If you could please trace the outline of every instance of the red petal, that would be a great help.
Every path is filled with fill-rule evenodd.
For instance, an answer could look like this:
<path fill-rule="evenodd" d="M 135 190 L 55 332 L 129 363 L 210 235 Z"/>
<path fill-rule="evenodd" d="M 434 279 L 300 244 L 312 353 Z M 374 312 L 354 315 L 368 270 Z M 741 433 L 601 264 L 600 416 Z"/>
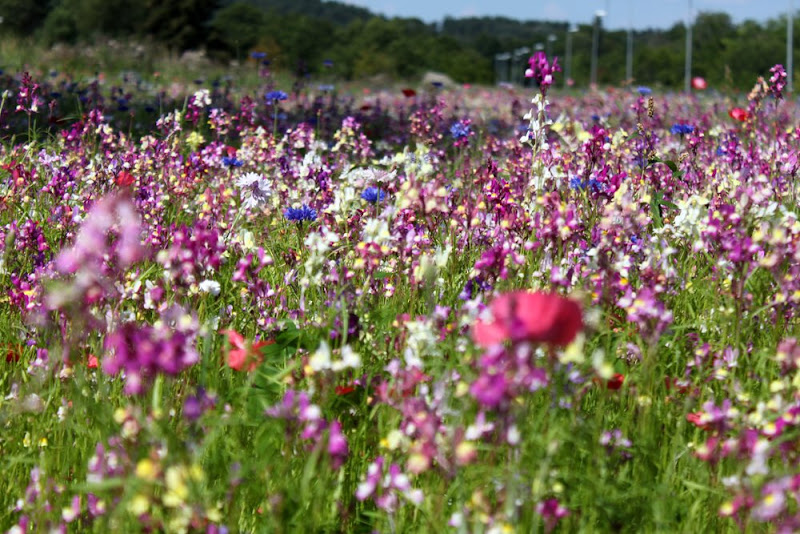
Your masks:
<path fill-rule="evenodd" d="M 736 107 L 729 110 L 729 116 L 734 119 L 742 122 L 746 121 L 749 117 L 749 113 L 742 108 Z"/>
<path fill-rule="evenodd" d="M 345 395 L 354 391 L 355 391 L 355 386 L 351 386 L 347 385 L 349 386 L 337 386 L 335 387 L 335 391 L 336 395 Z"/>
<path fill-rule="evenodd" d="M 624 382 L 625 376 L 620 373 L 615 373 L 607 382 L 607 389 L 612 390 L 619 390 Z"/>
<path fill-rule="evenodd" d="M 243 336 L 237 332 L 229 329 L 219 332 L 226 335 L 228 339 L 229 344 L 238 349 L 245 349 L 245 340 Z"/>
<path fill-rule="evenodd" d="M 247 360 L 247 352 L 241 348 L 236 350 L 231 350 L 228 354 L 228 366 L 237 371 L 241 371 L 245 364 Z"/>

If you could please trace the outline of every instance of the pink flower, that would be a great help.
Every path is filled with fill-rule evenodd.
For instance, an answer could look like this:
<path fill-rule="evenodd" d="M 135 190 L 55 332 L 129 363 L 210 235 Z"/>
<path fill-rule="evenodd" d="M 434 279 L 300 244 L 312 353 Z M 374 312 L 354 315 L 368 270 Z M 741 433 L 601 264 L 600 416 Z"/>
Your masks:
<path fill-rule="evenodd" d="M 475 323 L 473 334 L 475 342 L 482 346 L 489 346 L 509 340 L 513 342 L 527 341 L 562 346 L 569 345 L 583 326 L 582 313 L 579 304 L 573 300 L 555 294 L 536 292 L 516 291 L 499 296 L 491 303 L 490 308 L 493 317 L 492 321 Z"/>
<path fill-rule="evenodd" d="M 702 77 L 697 76 L 697 77 L 692 78 L 691 82 L 692 86 L 693 89 L 698 90 L 704 90 L 707 88 L 707 84 L 706 80 Z"/>

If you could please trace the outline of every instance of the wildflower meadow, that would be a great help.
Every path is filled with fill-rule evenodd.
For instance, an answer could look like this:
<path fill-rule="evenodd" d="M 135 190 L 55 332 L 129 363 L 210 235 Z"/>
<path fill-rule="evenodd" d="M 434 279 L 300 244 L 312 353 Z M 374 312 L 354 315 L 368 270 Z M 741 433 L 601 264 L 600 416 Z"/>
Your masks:
<path fill-rule="evenodd" d="M 261 66 L 255 83 L 238 85 L 236 77 L 165 83 L 126 72 L 84 78 L 56 71 L 0 74 L 0 402 L 0 527 L 8 533 L 59 532 L 383 532 L 525 533 L 532 532 L 794 532 L 800 530 L 800 221 L 797 201 L 800 143 L 799 104 L 784 93 L 786 74 L 780 64 L 757 79 L 750 94 L 726 94 L 698 82 L 691 93 L 667 93 L 634 86 L 562 91 L 558 61 L 536 52 L 526 74 L 532 87 L 427 86 L 389 87 L 284 82 Z"/>

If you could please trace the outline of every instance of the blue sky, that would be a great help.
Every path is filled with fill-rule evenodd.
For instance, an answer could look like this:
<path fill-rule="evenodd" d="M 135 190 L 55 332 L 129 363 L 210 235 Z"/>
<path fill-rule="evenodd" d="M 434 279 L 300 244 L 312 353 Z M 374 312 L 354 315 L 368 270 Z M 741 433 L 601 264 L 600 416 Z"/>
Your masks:
<path fill-rule="evenodd" d="M 390 16 L 416 17 L 430 22 L 440 20 L 447 16 L 488 16 L 497 15 L 526 20 L 554 20 L 587 23 L 591 21 L 593 13 L 599 9 L 608 11 L 604 26 L 613 29 L 627 27 L 631 21 L 634 28 L 666 28 L 679 21 L 685 20 L 689 0 L 484 0 L 339 0 L 350 4 L 362 6 L 378 13 Z M 749 18 L 761 21 L 786 15 L 790 0 L 693 0 L 693 12 L 705 11 L 728 12 L 736 23 Z M 800 0 L 792 0 L 796 9 L 800 8 Z"/>

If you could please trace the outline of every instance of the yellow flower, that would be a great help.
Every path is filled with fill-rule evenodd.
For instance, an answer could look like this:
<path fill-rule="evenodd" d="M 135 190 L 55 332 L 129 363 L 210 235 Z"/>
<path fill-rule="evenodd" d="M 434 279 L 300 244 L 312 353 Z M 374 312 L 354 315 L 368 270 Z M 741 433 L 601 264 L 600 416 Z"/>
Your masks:
<path fill-rule="evenodd" d="M 128 511 L 135 516 L 140 516 L 144 514 L 148 511 L 149 507 L 149 500 L 147 496 L 140 494 L 134 496 L 128 504 Z"/>
<path fill-rule="evenodd" d="M 157 475 L 157 467 L 155 463 L 151 460 L 148 457 L 139 461 L 136 467 L 136 476 L 141 479 L 152 482 L 154 481 Z"/>
<path fill-rule="evenodd" d="M 167 491 L 163 499 L 164 505 L 170 507 L 177 507 L 185 502 L 189 494 L 189 489 L 186 483 L 186 469 L 182 466 L 172 466 L 167 469 L 165 475 L 165 482 L 167 487 Z"/>

